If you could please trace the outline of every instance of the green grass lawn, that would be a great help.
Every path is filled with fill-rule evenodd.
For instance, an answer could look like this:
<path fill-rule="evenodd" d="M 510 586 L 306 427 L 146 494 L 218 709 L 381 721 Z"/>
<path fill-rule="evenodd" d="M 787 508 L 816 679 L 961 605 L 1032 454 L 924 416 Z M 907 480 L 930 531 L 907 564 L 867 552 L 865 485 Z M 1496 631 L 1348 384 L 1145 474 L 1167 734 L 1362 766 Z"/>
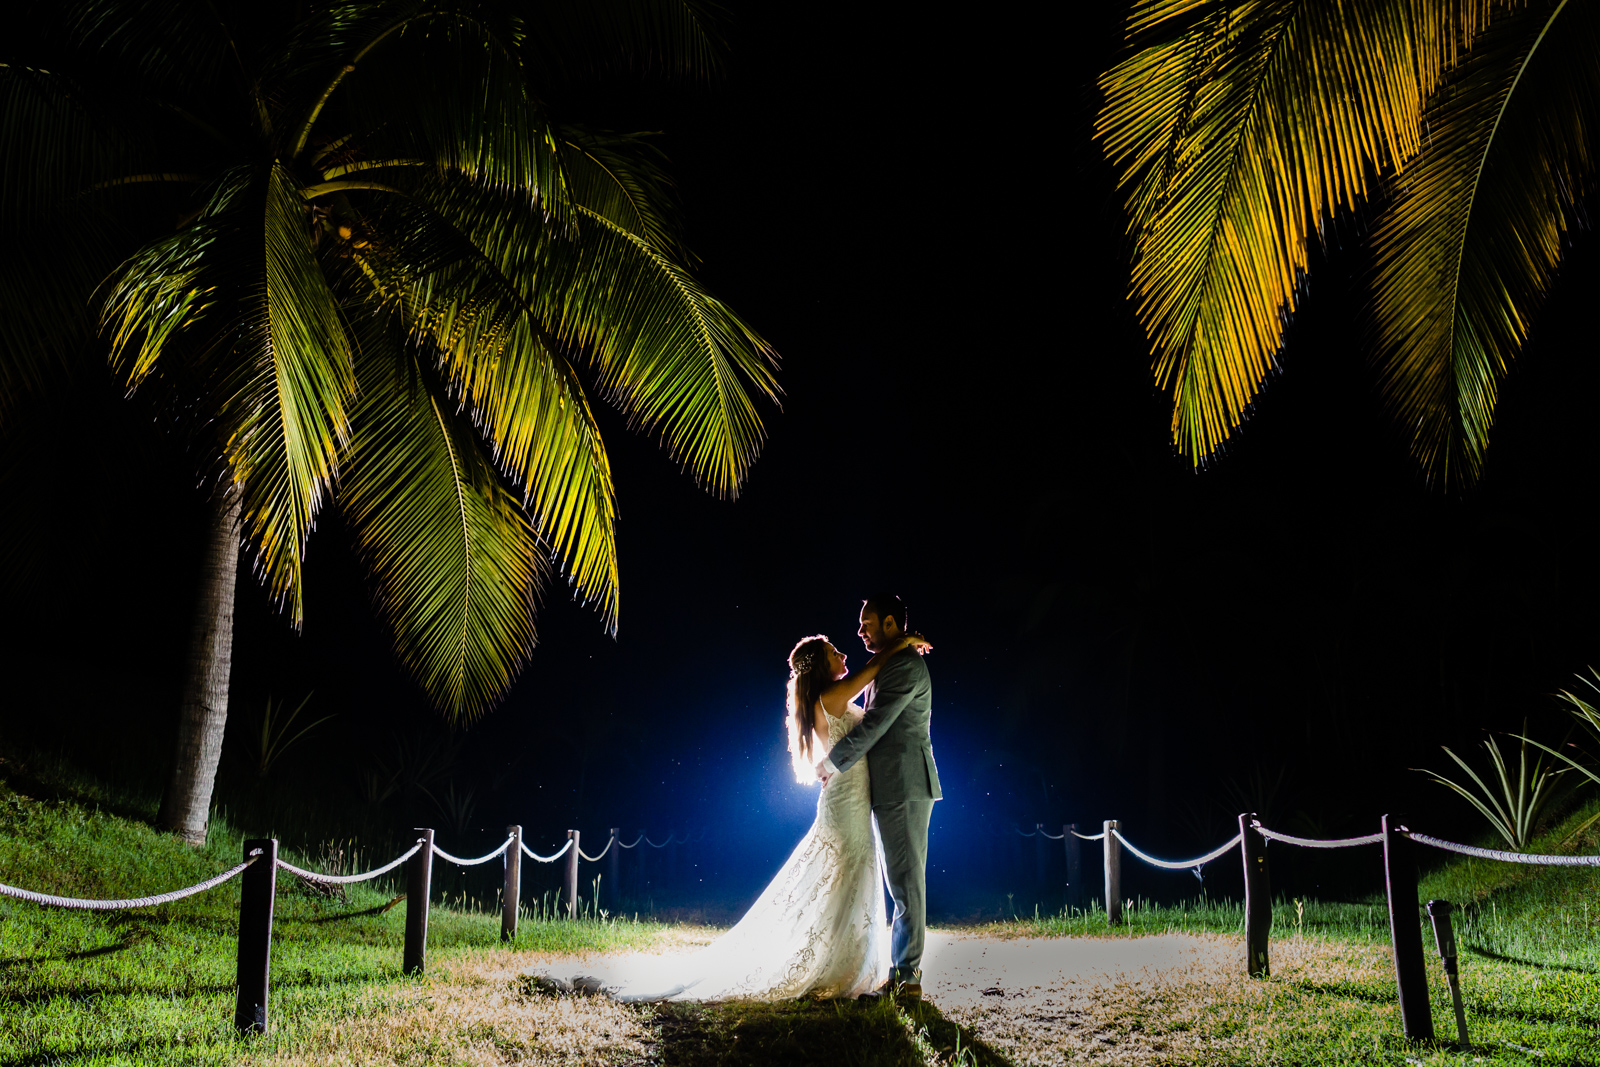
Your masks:
<path fill-rule="evenodd" d="M 1266 981 L 1230 980 L 1149 1000 L 1119 1015 L 1116 1029 L 1182 1035 L 1189 1046 L 1215 1045 L 1211 1052 L 1187 1053 L 1172 1062 L 1232 1064 L 1600 1064 L 1600 868 L 1533 867 L 1457 857 L 1444 860 L 1421 879 L 1421 899 L 1446 899 L 1459 907 L 1453 919 L 1461 952 L 1461 978 L 1472 1049 L 1442 1047 L 1456 1035 L 1452 1008 L 1426 914 L 1421 917 L 1434 1021 L 1441 1047 L 1419 1048 L 1402 1038 L 1385 902 L 1380 895 L 1359 903 L 1277 901 L 1273 915 L 1273 976 Z M 977 928 L 1000 937 L 1143 936 L 1171 932 L 1240 936 L 1244 925 L 1239 903 L 1199 900 L 1168 908 L 1135 901 L 1120 928 L 1108 928 L 1103 913 L 1090 908 Z M 1570 814 L 1533 844 L 1531 851 L 1594 854 L 1600 846 L 1600 801 Z M 1424 860 L 1437 865 L 1444 854 L 1429 851 Z"/>
<path fill-rule="evenodd" d="M 373 1004 L 426 987 L 426 981 L 400 975 L 406 904 L 384 909 L 400 890 L 387 883 L 352 886 L 344 903 L 297 888 L 296 880 L 280 871 L 272 952 L 271 1035 L 241 1043 L 232 1032 L 239 880 L 176 903 L 124 912 L 95 912 L 47 908 L 0 897 L 0 1065 L 75 1063 L 230 1063 L 314 1050 L 327 1024 L 375 1010 Z M 200 881 L 239 862 L 243 838 L 225 825 L 214 827 L 206 849 L 195 851 L 138 820 L 115 816 L 79 800 L 38 800 L 0 782 L 0 882 L 51 894 L 87 898 L 121 898 L 156 893 Z M 516 950 L 554 952 L 637 947 L 653 944 L 664 928 L 654 923 L 523 921 Z M 430 912 L 430 968 L 480 950 L 500 950 L 499 917 L 435 906 Z M 285 856 L 304 867 L 307 857 Z"/>
<path fill-rule="evenodd" d="M 545 953 L 651 947 L 708 936 L 652 922 L 525 921 L 516 947 L 500 946 L 498 916 L 435 905 L 431 917 L 429 974 L 418 979 L 399 974 L 406 905 L 384 909 L 400 890 L 394 883 L 353 887 L 346 902 L 319 896 L 280 874 L 273 948 L 272 1033 L 242 1041 L 232 1033 L 238 882 L 178 903 L 130 912 L 80 913 L 0 899 L 0 1067 L 65 1064 L 338 1063 L 366 1064 L 653 1063 L 676 1067 L 829 1063 L 870 1067 L 1028 1062 L 1031 1056 L 988 1036 L 984 1015 L 892 1002 L 630 1007 L 584 998 L 551 999 L 530 989 L 518 976 Z M 1414 1047 L 1401 1037 L 1383 903 L 1280 902 L 1274 911 L 1273 978 L 1256 982 L 1232 972 L 1198 976 L 1186 986 L 1115 989 L 1092 1007 L 1107 1049 L 1138 1037 L 1155 1062 L 1206 1064 L 1600 1064 L 1600 870 L 1528 868 L 1470 860 L 1444 863 L 1423 879 L 1422 895 L 1456 902 L 1472 1050 Z M 238 863 L 243 835 L 219 823 L 206 850 L 194 851 L 151 829 L 143 800 L 117 796 L 56 770 L 28 775 L 0 763 L 0 882 L 69 897 L 128 897 L 188 885 Z M 969 929 L 995 937 L 1133 937 L 1173 931 L 1194 933 L 1232 951 L 1243 921 L 1236 903 L 1198 901 L 1170 908 L 1136 902 L 1114 931 L 1093 909 Z M 1537 849 L 1594 852 L 1600 840 L 1593 803 L 1544 836 Z M 1439 964 L 1428 952 L 1436 1029 L 1449 1037 L 1453 1026 Z"/>

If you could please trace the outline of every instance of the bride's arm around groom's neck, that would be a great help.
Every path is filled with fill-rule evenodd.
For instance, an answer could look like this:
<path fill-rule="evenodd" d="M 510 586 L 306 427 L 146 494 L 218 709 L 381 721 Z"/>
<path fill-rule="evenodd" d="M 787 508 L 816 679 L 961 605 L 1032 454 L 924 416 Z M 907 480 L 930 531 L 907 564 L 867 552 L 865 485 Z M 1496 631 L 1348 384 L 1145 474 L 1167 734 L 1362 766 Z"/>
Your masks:
<path fill-rule="evenodd" d="M 928 671 L 920 656 L 905 653 L 891 655 L 880 666 L 875 682 L 874 690 L 862 721 L 834 746 L 828 758 L 839 771 L 846 770 L 865 755 L 902 714 L 917 698 L 919 692 L 927 683 Z"/>

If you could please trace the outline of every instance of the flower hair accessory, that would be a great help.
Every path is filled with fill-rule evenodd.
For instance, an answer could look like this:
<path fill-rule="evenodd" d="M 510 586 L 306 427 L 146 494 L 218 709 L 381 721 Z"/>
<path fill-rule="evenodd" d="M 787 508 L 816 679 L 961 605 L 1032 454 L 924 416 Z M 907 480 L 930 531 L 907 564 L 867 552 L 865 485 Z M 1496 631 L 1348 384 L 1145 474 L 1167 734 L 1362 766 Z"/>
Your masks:
<path fill-rule="evenodd" d="M 797 676 L 802 675 L 811 670 L 819 658 L 819 649 L 813 648 L 796 655 L 791 661 L 791 670 L 793 675 Z"/>

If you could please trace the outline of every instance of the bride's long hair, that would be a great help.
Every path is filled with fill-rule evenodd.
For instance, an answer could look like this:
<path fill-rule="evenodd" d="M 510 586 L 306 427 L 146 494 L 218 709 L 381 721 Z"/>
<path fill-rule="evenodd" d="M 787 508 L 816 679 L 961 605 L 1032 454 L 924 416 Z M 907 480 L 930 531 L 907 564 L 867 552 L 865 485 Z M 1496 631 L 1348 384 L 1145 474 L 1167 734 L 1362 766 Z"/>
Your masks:
<path fill-rule="evenodd" d="M 789 750 L 796 779 L 801 784 L 813 784 L 818 781 L 815 768 L 817 760 L 813 756 L 814 709 L 823 691 L 833 680 L 828 665 L 826 650 L 830 642 L 826 635 L 814 635 L 802 639 L 789 654 L 790 675 L 787 686 L 787 711 L 786 718 Z"/>

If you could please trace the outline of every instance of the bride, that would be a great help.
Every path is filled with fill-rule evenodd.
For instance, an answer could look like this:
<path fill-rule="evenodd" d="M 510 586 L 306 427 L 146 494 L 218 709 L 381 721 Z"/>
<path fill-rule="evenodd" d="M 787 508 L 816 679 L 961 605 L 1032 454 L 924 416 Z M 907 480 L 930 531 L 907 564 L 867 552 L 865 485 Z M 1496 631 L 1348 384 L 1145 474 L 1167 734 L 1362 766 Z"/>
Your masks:
<path fill-rule="evenodd" d="M 600 969 L 570 981 L 550 979 L 555 988 L 605 992 L 623 1001 L 698 1000 L 777 1000 L 803 997 L 852 998 L 884 985 L 890 973 L 890 950 L 880 867 L 882 850 L 872 818 L 867 762 L 863 760 L 831 778 L 819 797 L 815 820 L 790 857 L 739 922 L 710 945 L 686 958 L 637 957 L 600 964 Z M 856 674 L 849 674 L 844 656 L 822 635 L 803 638 L 790 653 L 787 710 L 789 750 L 797 782 L 816 784 L 816 763 L 862 718 L 862 708 L 853 702 L 890 656 L 909 646 L 926 655 L 932 646 L 913 633 L 875 656 Z"/>

